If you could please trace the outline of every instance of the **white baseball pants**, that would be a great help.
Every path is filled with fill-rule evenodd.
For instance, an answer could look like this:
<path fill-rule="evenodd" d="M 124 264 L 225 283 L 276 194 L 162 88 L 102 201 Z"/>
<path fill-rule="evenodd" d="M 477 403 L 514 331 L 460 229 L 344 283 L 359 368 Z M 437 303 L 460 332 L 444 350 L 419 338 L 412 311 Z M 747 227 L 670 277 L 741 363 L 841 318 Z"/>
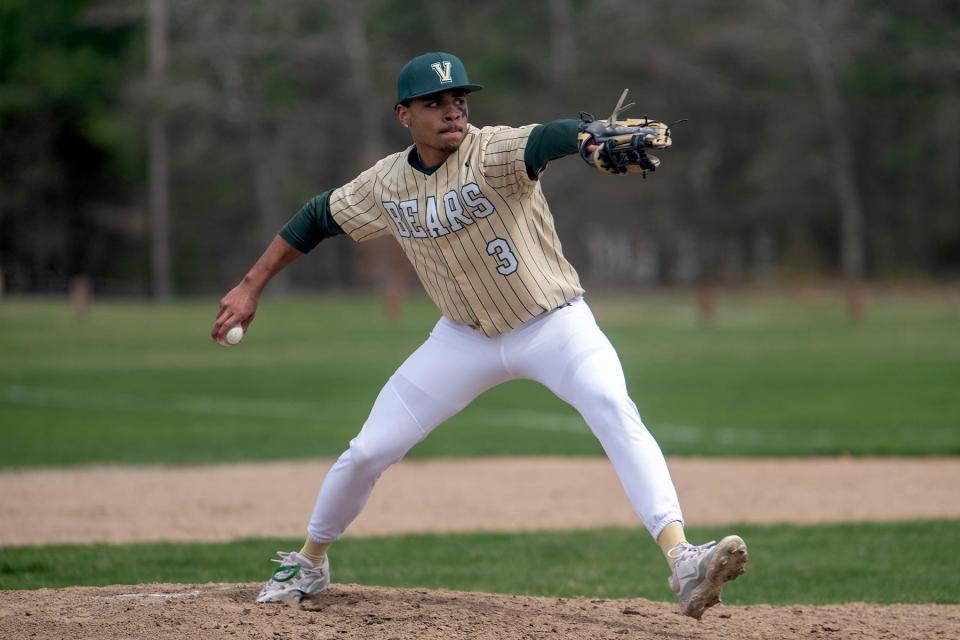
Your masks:
<path fill-rule="evenodd" d="M 597 324 L 587 304 L 581 299 L 538 317 L 500 337 L 488 338 L 443 316 L 426 341 L 401 366 L 382 389 L 365 424 L 328 473 L 319 492 L 308 529 L 309 538 L 321 543 L 336 541 L 364 507 L 378 477 L 444 421 L 462 410 L 478 395 L 504 381 L 523 378 L 540 382 L 579 411 L 611 460 L 633 508 L 655 540 L 666 525 L 683 520 L 677 496 L 659 446 L 643 424 L 636 407 L 628 395 L 619 357 Z"/>

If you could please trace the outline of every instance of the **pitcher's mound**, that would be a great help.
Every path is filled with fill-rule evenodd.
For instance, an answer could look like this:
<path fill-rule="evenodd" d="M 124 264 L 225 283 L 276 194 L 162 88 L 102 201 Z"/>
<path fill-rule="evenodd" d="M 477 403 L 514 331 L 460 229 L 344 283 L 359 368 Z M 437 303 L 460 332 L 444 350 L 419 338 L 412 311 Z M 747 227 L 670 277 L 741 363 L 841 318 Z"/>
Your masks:
<path fill-rule="evenodd" d="M 509 596 L 491 594 L 337 585 L 297 606 L 252 604 L 259 584 L 225 584 L 183 585 L 153 584 L 147 585 L 12 591 L 0 591 L 0 637 L 14 639 L 99 639 L 106 640 L 188 638 L 192 640 L 255 638 L 270 640 L 362 638 L 366 640 L 415 639 L 601 639 L 660 640 L 664 638 L 832 638 L 960 638 L 960 605 L 927 605 L 757 606 L 737 607 L 717 606 L 707 612 L 702 623 L 678 615 L 676 605 L 642 600 L 603 600 Z"/>

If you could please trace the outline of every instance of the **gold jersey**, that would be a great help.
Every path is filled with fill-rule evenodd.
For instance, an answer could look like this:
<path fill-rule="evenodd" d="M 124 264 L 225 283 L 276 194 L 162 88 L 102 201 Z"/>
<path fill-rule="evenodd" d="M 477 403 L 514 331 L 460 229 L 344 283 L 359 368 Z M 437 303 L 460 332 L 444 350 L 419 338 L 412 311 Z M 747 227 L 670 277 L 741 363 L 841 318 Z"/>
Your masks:
<path fill-rule="evenodd" d="M 329 195 L 329 209 L 336 223 L 357 242 L 392 233 L 415 269 L 428 294 L 445 316 L 493 338 L 584 293 L 577 274 L 563 255 L 552 216 L 538 180 L 529 179 L 523 156 L 533 125 L 515 128 L 501 126 L 478 128 L 470 125 L 460 148 L 429 176 L 413 167 L 408 159 L 413 147 L 387 157 Z"/>

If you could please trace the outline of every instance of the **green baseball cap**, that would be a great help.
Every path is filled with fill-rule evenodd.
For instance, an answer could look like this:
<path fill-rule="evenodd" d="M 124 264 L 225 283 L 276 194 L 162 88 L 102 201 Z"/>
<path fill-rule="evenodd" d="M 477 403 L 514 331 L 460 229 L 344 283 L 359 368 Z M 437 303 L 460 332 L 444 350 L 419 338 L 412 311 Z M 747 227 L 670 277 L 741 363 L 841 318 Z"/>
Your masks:
<path fill-rule="evenodd" d="M 477 91 L 483 89 L 481 85 L 471 84 L 462 61 L 455 55 L 443 52 L 432 52 L 418 56 L 407 62 L 400 72 L 397 82 L 397 104 L 413 99 L 453 89 L 464 89 L 468 91 Z"/>

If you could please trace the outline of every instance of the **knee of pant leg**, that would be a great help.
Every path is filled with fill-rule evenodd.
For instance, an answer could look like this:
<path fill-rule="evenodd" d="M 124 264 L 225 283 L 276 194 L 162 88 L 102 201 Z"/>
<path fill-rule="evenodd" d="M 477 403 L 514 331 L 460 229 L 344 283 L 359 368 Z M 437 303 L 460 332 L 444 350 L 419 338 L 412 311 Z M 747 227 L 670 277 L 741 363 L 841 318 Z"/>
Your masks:
<path fill-rule="evenodd" d="M 358 435 L 351 440 L 349 449 L 345 454 L 347 464 L 354 468 L 377 475 L 404 456 L 410 448 L 423 439 L 426 435 L 389 383 L 381 392 L 366 422 Z"/>
<path fill-rule="evenodd" d="M 614 389 L 600 389 L 593 392 L 584 401 L 585 406 L 581 411 L 593 430 L 628 429 L 644 428 L 634 404 L 626 394 Z"/>
<path fill-rule="evenodd" d="M 384 446 L 374 446 L 362 441 L 359 437 L 352 440 L 346 455 L 349 465 L 355 470 L 365 475 L 379 476 L 385 469 L 404 456 L 405 450 L 400 451 Z"/>
<path fill-rule="evenodd" d="M 601 421 L 606 423 L 615 420 L 617 416 L 622 410 L 623 405 L 621 397 L 608 389 L 602 389 L 600 390 L 594 390 L 589 396 L 588 402 L 589 406 L 589 413 L 595 416 Z"/>

